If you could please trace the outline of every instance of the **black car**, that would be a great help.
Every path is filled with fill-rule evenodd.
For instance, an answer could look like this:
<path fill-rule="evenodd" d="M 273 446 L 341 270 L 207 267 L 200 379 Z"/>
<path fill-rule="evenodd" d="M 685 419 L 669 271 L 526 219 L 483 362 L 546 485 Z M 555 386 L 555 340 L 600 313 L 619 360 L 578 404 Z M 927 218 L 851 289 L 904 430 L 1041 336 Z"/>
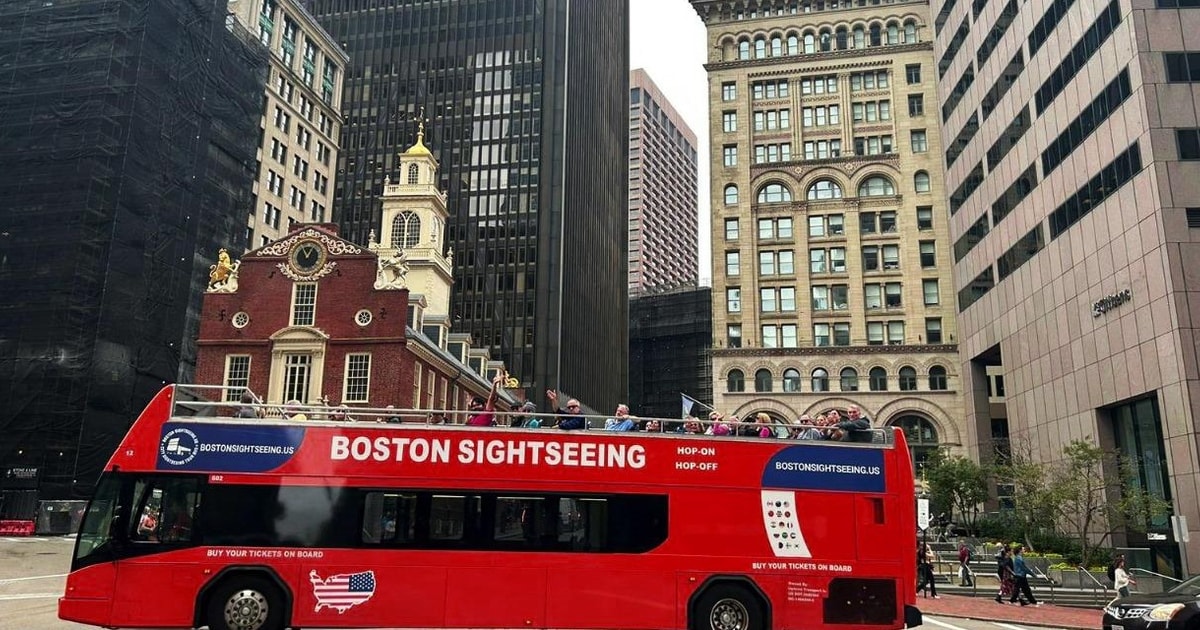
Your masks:
<path fill-rule="evenodd" d="M 1200 576 L 1196 576 L 1165 592 L 1153 594 L 1136 594 L 1123 598 L 1115 599 L 1104 608 L 1103 630 L 1200 630 Z"/>

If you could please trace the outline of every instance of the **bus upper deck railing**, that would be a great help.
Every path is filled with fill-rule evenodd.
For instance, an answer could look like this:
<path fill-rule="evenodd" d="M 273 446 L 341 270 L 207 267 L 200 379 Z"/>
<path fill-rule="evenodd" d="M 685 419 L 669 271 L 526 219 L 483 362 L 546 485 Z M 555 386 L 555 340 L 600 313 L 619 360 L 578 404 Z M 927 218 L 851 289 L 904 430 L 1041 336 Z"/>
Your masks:
<path fill-rule="evenodd" d="M 467 427 L 467 420 L 474 414 L 489 413 L 495 420 L 490 428 L 512 430 L 538 430 L 552 428 L 566 416 L 585 420 L 585 430 L 603 430 L 614 417 L 610 415 L 597 415 L 515 411 L 485 411 L 461 409 L 427 409 L 332 406 L 321 404 L 267 403 L 256 397 L 253 402 L 241 402 L 245 388 L 210 385 L 175 385 L 170 419 L 253 420 L 314 423 L 370 423 L 386 427 L 409 428 L 416 426 L 445 429 L 490 427 Z M 682 437 L 759 439 L 767 437 L 805 441 L 818 441 L 855 446 L 890 447 L 894 442 L 892 429 L 879 427 L 835 433 L 832 425 L 808 424 L 774 420 L 770 425 L 752 420 L 732 421 L 726 419 L 645 417 L 629 415 L 638 427 L 635 431 L 642 434 Z M 810 429 L 822 434 L 821 438 L 814 437 Z"/>

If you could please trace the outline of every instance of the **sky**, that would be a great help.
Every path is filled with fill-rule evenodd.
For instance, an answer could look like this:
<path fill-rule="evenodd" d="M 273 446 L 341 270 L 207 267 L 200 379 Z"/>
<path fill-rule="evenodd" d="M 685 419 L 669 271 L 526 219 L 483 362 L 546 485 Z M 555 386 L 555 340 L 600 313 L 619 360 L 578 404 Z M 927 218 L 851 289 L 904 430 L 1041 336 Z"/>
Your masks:
<path fill-rule="evenodd" d="M 704 25 L 687 0 L 630 0 L 630 68 L 643 68 L 697 136 L 699 203 L 699 273 L 702 284 L 710 284 L 711 272 L 709 193 L 709 158 L 707 78 L 703 65 L 706 60 L 707 39 Z"/>

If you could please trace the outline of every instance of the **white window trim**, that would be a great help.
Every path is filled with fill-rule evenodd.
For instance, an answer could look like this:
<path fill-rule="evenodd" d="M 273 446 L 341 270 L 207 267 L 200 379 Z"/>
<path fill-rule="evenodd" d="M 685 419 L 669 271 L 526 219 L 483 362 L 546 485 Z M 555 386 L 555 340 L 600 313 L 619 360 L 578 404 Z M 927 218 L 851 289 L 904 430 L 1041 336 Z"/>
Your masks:
<path fill-rule="evenodd" d="M 293 284 L 293 288 L 291 298 L 291 303 L 289 311 L 289 323 L 293 326 L 315 326 L 318 288 L 318 284 L 314 282 L 298 282 Z M 301 286 L 313 286 L 313 320 L 311 324 L 296 324 L 296 311 L 298 292 Z"/>
<path fill-rule="evenodd" d="M 234 359 L 246 358 L 246 383 L 245 387 L 249 389 L 250 378 L 252 363 L 252 356 L 247 354 L 231 354 L 226 356 L 222 385 L 226 388 L 231 388 L 230 379 L 231 367 Z M 227 389 L 225 396 L 226 402 L 235 402 L 240 400 L 240 392 L 235 395 L 233 391 Z"/>
<path fill-rule="evenodd" d="M 369 403 L 370 394 L 372 358 L 371 353 L 350 353 L 345 356 L 343 375 L 343 382 L 341 402 Z M 351 357 L 366 357 L 366 396 L 360 399 L 356 398 L 353 399 L 349 397 L 349 384 L 351 361 Z"/>

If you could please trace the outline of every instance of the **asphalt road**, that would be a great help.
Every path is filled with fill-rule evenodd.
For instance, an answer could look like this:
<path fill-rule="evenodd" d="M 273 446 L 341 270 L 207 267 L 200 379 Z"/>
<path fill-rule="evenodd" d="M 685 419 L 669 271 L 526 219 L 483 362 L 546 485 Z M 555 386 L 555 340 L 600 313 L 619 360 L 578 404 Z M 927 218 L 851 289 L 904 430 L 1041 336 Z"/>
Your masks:
<path fill-rule="evenodd" d="M 73 546 L 73 538 L 0 538 L 0 630 L 77 630 L 93 627 L 59 620 L 57 616 L 57 599 L 63 592 Z M 928 630 L 1036 630 L 1033 626 L 1006 623 L 930 616 L 926 615 L 924 628 Z"/>
<path fill-rule="evenodd" d="M 57 619 L 57 599 L 63 592 L 73 546 L 74 538 L 51 537 L 32 537 L 28 538 L 0 538 L 0 630 L 78 630 L 90 627 Z"/>

